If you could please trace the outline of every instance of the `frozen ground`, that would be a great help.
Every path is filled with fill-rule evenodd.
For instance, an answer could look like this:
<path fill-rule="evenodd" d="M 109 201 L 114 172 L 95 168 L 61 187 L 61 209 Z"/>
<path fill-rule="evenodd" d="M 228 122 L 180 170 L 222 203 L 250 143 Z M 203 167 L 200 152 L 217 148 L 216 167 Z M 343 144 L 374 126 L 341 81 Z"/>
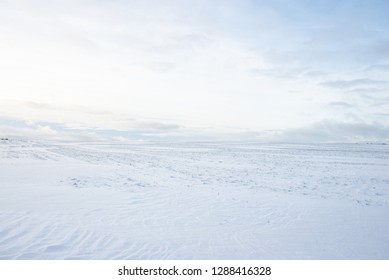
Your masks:
<path fill-rule="evenodd" d="M 188 143 L 184 144 L 164 143 L 150 143 L 123 145 L 104 143 L 43 143 L 17 140 L 0 142 L 0 259 L 389 259 L 389 146 L 353 144 L 335 145 L 269 145 L 249 143 Z"/>

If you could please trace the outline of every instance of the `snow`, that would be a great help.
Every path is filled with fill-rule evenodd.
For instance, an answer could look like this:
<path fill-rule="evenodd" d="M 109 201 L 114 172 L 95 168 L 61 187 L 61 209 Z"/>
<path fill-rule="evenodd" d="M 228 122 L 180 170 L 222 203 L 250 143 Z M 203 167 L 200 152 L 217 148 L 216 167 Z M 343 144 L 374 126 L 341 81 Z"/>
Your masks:
<path fill-rule="evenodd" d="M 145 143 L 122 144 L 114 143 L 76 143 L 42 142 L 23 140 L 0 140 L 0 259 L 389 259 L 389 146 L 372 144 L 334 144 L 302 145 L 243 143 Z"/>

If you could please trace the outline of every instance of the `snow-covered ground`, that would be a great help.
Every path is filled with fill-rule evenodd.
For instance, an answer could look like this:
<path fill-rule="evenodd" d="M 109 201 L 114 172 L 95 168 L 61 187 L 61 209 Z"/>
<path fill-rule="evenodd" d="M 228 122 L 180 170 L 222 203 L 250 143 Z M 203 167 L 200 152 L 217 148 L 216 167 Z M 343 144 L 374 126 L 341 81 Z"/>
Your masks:
<path fill-rule="evenodd" d="M 389 259 L 389 146 L 356 144 L 318 145 L 271 145 L 252 143 L 142 143 L 129 144 L 99 143 L 47 143 L 17 140 L 0 141 L 0 259 Z"/>

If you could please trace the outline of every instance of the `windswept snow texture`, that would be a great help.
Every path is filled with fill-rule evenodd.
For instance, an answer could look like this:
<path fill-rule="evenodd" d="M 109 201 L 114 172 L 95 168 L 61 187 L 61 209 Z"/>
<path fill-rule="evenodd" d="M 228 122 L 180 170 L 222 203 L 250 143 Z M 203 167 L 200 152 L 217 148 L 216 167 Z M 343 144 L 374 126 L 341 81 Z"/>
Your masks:
<path fill-rule="evenodd" d="M 0 145 L 0 259 L 389 259 L 389 146 L 357 144 L 317 145 L 268 145 L 252 143 L 146 143 L 122 145 L 109 143 L 42 143 L 17 140 L 9 141 L 1 140 Z"/>

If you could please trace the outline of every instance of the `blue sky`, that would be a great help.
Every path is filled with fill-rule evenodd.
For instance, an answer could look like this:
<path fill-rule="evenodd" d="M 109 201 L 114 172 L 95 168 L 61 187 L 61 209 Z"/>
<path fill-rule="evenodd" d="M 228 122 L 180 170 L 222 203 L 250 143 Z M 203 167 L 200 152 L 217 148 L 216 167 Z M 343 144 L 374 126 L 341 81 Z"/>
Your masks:
<path fill-rule="evenodd" d="M 312 142 L 388 141 L 389 113 L 389 5 L 387 1 L 103 1 L 84 0 L 80 1 L 21 1 L 0 1 L 0 130 L 7 136 L 16 136 L 72 140 L 127 139 L 242 140 Z"/>

